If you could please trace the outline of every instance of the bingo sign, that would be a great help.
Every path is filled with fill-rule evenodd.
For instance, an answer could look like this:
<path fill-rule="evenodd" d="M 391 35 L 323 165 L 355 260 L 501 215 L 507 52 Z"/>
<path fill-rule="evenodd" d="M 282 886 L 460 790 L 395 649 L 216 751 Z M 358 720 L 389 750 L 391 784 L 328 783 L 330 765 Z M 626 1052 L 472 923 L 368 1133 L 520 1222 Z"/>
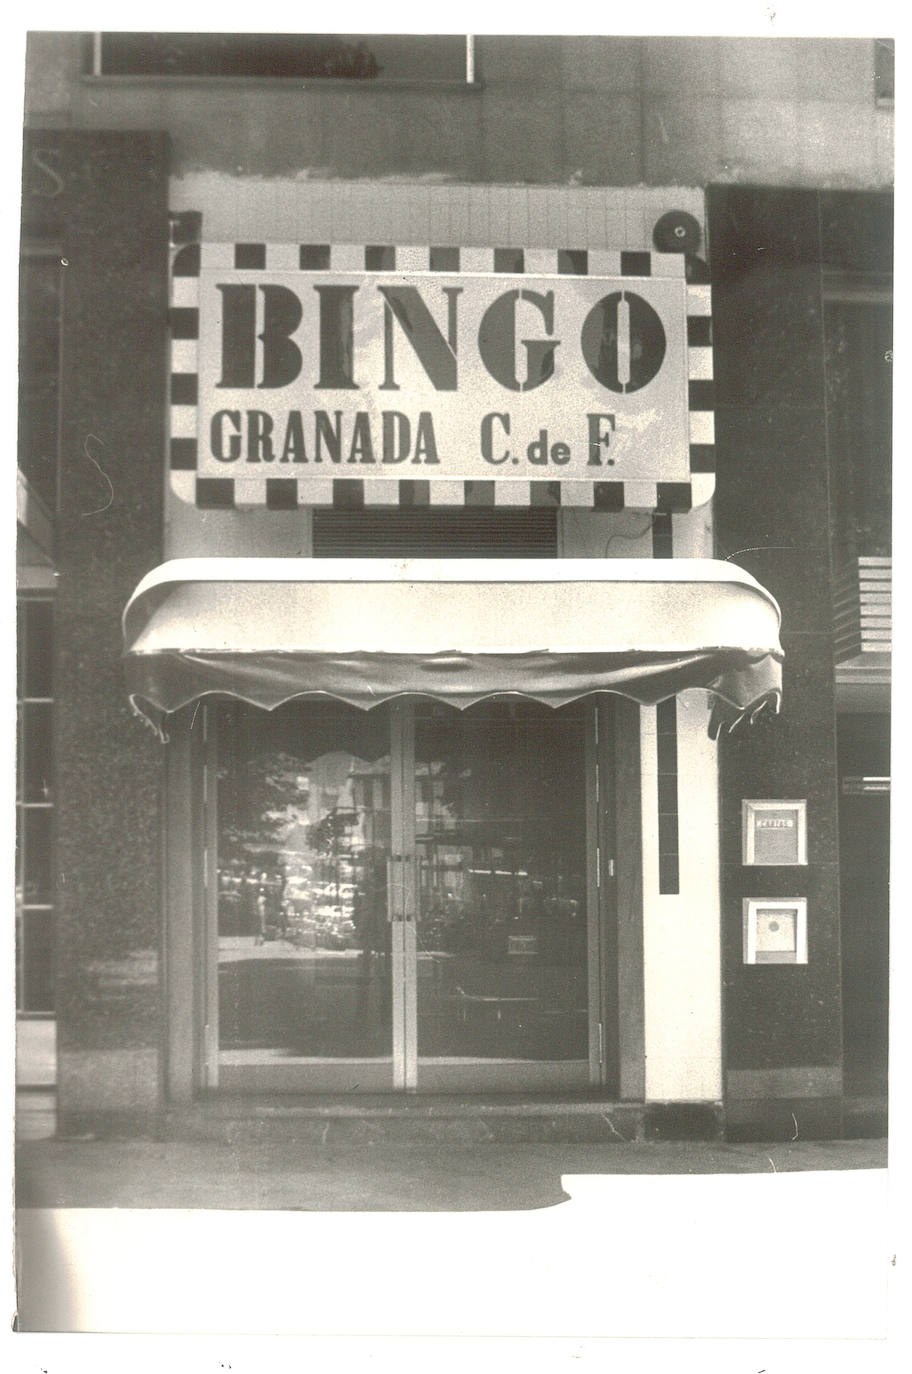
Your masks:
<path fill-rule="evenodd" d="M 595 276 L 427 272 L 258 270 L 202 265 L 198 280 L 198 332 L 194 404 L 178 406 L 177 451 L 192 455 L 193 480 L 233 484 L 233 504 L 262 503 L 269 479 L 294 479 L 300 505 L 329 479 L 361 479 L 382 496 L 380 484 L 410 481 L 583 484 L 612 483 L 629 494 L 619 505 L 656 504 L 629 498 L 639 488 L 654 495 L 656 484 L 690 484 L 693 431 L 694 359 L 688 340 L 689 289 L 677 258 L 677 275 Z"/>

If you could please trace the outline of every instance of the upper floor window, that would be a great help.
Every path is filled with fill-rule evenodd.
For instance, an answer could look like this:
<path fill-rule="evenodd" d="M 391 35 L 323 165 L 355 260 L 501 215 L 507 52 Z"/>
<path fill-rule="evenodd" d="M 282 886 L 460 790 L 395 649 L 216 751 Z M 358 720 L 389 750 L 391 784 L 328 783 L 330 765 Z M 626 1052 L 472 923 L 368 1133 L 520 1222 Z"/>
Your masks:
<path fill-rule="evenodd" d="M 146 77 L 209 77 L 331 79 L 395 82 L 471 82 L 471 45 L 465 35 L 216 34 L 123 32 L 95 34 L 93 41 L 91 71 L 96 76 Z"/>

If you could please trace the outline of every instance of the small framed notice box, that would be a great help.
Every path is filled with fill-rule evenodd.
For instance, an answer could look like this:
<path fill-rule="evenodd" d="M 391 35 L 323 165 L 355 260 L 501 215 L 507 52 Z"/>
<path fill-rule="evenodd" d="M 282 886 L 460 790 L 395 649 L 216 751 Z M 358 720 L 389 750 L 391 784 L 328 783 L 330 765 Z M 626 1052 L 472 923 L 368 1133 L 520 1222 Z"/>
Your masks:
<path fill-rule="evenodd" d="M 805 898 L 774 899 L 756 898 L 745 898 L 743 902 L 743 963 L 748 964 L 807 964 L 807 902 Z"/>
<path fill-rule="evenodd" d="M 803 800 L 743 800 L 742 805 L 742 864 L 756 866 L 794 866 L 807 864 L 807 803 Z"/>

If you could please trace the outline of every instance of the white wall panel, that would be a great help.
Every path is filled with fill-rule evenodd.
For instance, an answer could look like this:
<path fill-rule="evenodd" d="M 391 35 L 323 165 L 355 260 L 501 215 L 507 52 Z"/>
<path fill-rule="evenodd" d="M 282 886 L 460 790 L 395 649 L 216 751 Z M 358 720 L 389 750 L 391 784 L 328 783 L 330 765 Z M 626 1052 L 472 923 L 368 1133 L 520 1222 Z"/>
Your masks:
<path fill-rule="evenodd" d="M 687 1101 L 718 1100 L 722 1093 L 721 1036 L 720 929 L 718 874 L 718 822 L 716 746 L 707 733 L 708 714 L 703 693 L 689 692 L 678 699 L 678 770 L 680 833 L 680 893 L 660 896 L 658 889 L 656 710 L 643 708 L 641 717 L 642 743 L 645 1071 L 647 1101 Z"/>
<path fill-rule="evenodd" d="M 439 245 L 650 249 L 653 223 L 668 209 L 682 209 L 703 220 L 703 192 L 693 188 L 636 188 L 550 187 L 409 183 L 380 180 L 349 181 L 239 177 L 200 171 L 171 182 L 171 209 L 201 209 L 206 240 L 277 242 L 431 243 Z"/>

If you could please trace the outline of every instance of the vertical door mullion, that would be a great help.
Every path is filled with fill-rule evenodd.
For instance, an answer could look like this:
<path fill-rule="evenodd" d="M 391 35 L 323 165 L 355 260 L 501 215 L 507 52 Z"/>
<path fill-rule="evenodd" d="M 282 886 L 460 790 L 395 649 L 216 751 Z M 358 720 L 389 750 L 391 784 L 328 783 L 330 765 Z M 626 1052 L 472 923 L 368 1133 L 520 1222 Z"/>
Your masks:
<path fill-rule="evenodd" d="M 390 857 L 388 867 L 388 918 L 390 922 L 392 1045 L 393 1088 L 401 1089 L 405 1088 L 405 1038 L 403 981 L 405 972 L 405 959 L 403 937 L 403 889 L 402 814 L 403 810 L 401 756 L 402 752 L 402 730 L 400 702 L 393 702 L 390 707 L 389 723 L 390 737 Z"/>
<path fill-rule="evenodd" d="M 601 861 L 601 876 L 599 896 L 599 919 L 601 947 L 601 995 L 603 1033 L 602 1082 L 616 1095 L 619 1087 L 618 894 L 617 870 L 620 859 L 628 859 L 617 854 L 617 779 L 615 726 L 617 698 L 604 695 L 597 699 L 598 725 L 597 767 L 599 780 L 598 839 Z"/>
<path fill-rule="evenodd" d="M 404 1085 L 407 1091 L 415 1091 L 417 1087 L 417 941 L 418 895 L 415 811 L 415 724 L 414 703 L 408 698 L 399 703 L 401 715 L 402 834 L 401 839 L 403 859 L 403 932 L 404 972 L 403 983 L 405 1040 L 404 1045 L 405 1064 Z"/>
<path fill-rule="evenodd" d="M 414 772 L 414 718 L 412 704 L 407 701 L 395 701 L 390 706 L 391 783 L 391 842 L 390 891 L 393 1060 L 393 1087 L 413 1091 L 417 1081 L 416 984 L 417 954 L 415 932 L 416 898 L 415 879 Z"/>
<path fill-rule="evenodd" d="M 589 1050 L 589 1077 L 592 1084 L 604 1083 L 604 1042 L 602 929 L 600 883 L 600 819 L 598 749 L 598 704 L 596 699 L 589 702 L 586 720 L 586 834 L 587 874 L 587 959 Z"/>

